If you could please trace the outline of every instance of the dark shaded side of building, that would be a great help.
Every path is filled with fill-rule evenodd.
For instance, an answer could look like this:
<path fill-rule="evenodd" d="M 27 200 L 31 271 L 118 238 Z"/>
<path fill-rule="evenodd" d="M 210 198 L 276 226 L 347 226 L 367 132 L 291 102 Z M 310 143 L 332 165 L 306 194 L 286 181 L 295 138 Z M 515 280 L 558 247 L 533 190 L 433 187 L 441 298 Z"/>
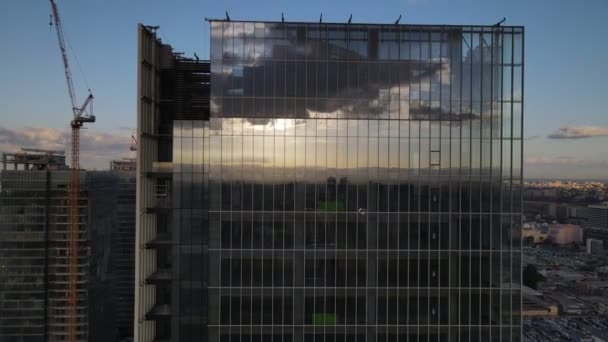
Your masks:
<path fill-rule="evenodd" d="M 90 187 L 89 210 L 90 267 L 89 298 L 90 342 L 121 341 L 131 341 L 133 337 L 133 299 L 135 259 L 135 174 L 134 166 L 132 171 L 117 170 L 105 171 L 89 171 L 88 175 Z"/>
<path fill-rule="evenodd" d="M 188 248 L 188 257 L 180 255 L 181 249 L 176 242 L 190 238 L 180 235 L 179 222 L 175 222 L 174 207 L 176 210 L 172 165 L 176 147 L 174 137 L 174 120 L 209 120 L 209 94 L 210 66 L 209 61 L 199 61 L 174 54 L 170 46 L 160 41 L 156 35 L 156 28 L 138 25 L 139 52 L 138 57 L 138 73 L 140 77 L 138 85 L 138 161 L 136 239 L 136 273 L 135 322 L 134 339 L 140 341 L 182 340 L 174 332 L 180 331 L 173 313 L 179 310 L 178 297 L 180 282 L 175 278 L 180 272 L 180 263 L 202 266 L 205 259 L 201 236 L 192 238 L 192 248 Z M 199 303 L 204 289 L 200 271 L 197 277 L 189 279 L 197 289 L 189 300 Z M 203 208 L 204 201 L 202 187 L 196 182 L 201 207 L 191 213 L 198 223 L 206 212 Z M 196 317 L 192 317 L 192 322 L 202 328 L 203 321 L 198 310 L 199 323 Z M 203 161 L 196 158 L 199 165 Z M 203 231 L 201 222 L 199 232 Z"/>

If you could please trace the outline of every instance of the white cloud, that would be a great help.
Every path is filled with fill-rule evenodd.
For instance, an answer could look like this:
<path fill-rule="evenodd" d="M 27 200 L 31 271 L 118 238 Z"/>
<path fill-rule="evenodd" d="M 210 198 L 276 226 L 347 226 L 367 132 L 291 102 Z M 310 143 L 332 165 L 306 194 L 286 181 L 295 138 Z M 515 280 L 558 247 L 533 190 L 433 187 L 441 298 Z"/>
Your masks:
<path fill-rule="evenodd" d="M 81 167 L 92 169 L 92 168 L 101 169 L 108 168 L 110 160 L 128 157 L 133 157 L 133 153 L 129 150 L 130 142 L 130 135 L 123 132 L 118 132 L 106 133 L 89 130 L 82 130 L 80 135 Z M 14 152 L 19 151 L 22 147 L 29 148 L 37 148 L 49 150 L 65 150 L 69 161 L 71 133 L 69 129 L 62 130 L 54 128 L 34 127 L 28 127 L 17 129 L 13 129 L 0 126 L 0 151 L 5 152 Z"/>
<path fill-rule="evenodd" d="M 548 138 L 555 139 L 577 139 L 595 137 L 603 137 L 608 136 L 608 127 L 588 126 L 562 126 L 552 133 L 548 135 Z"/>
<path fill-rule="evenodd" d="M 530 156 L 525 159 L 526 165 L 535 166 L 578 166 L 582 167 L 599 166 L 608 166 L 608 160 L 582 159 L 570 156 Z"/>
<path fill-rule="evenodd" d="M 526 178 L 548 178 L 571 179 L 606 179 L 607 176 L 606 171 L 608 168 L 608 160 L 604 159 L 594 159 L 589 157 L 557 156 L 549 156 L 535 155 L 526 157 L 523 169 Z"/>

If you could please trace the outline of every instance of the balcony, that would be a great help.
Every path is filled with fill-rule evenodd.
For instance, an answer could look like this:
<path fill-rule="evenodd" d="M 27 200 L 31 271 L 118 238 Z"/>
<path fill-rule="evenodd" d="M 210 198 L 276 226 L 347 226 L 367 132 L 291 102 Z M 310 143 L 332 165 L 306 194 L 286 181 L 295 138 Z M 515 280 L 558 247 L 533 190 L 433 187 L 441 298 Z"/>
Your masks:
<path fill-rule="evenodd" d="M 154 196 L 151 200 L 151 204 L 146 209 L 146 213 L 166 213 L 170 211 L 172 207 L 172 203 L 171 184 L 170 180 L 164 179 L 158 179 L 156 182 Z"/>
<path fill-rule="evenodd" d="M 158 195 L 151 201 L 153 205 L 146 207 L 146 213 L 167 213 L 171 211 L 172 207 L 172 198 L 170 193 L 163 195 Z"/>
<path fill-rule="evenodd" d="M 155 306 L 146 314 L 146 320 L 156 320 L 169 319 L 171 316 L 171 309 L 169 304 L 159 304 Z"/>
<path fill-rule="evenodd" d="M 169 269 L 158 269 L 157 271 L 146 278 L 145 283 L 147 284 L 151 284 L 156 285 L 162 283 L 170 282 L 172 279 L 171 270 Z"/>
<path fill-rule="evenodd" d="M 167 247 L 171 246 L 171 235 L 168 233 L 162 233 L 158 235 L 157 236 L 157 237 L 147 243 L 146 244 L 146 249 L 155 249 L 163 247 Z"/>
<path fill-rule="evenodd" d="M 146 172 L 146 176 L 150 178 L 171 178 L 172 176 L 173 170 L 173 166 L 171 162 L 153 162 L 151 170 L 150 170 Z"/>

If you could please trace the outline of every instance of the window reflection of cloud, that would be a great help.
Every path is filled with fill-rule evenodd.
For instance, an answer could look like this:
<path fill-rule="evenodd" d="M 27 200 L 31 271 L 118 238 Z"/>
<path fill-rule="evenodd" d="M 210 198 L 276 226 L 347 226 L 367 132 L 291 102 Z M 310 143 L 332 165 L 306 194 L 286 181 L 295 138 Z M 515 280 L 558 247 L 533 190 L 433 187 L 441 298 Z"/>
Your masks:
<path fill-rule="evenodd" d="M 436 54 L 417 50 L 422 44 L 412 44 L 413 56 L 398 61 L 408 76 L 406 82 L 392 78 L 387 81 L 372 80 L 360 87 L 343 86 L 330 91 L 327 98 L 316 97 L 311 107 L 304 98 L 286 99 L 297 107 L 294 111 L 294 119 L 243 118 L 243 133 L 252 135 L 283 134 L 301 137 L 311 135 L 310 130 L 325 144 L 332 144 L 326 136 L 351 136 L 364 132 L 364 136 L 391 136 L 397 133 L 394 125 L 386 129 L 368 129 L 352 124 L 356 119 L 405 119 L 413 137 L 427 137 L 431 128 L 431 124 L 454 128 L 455 135 L 460 130 L 465 133 L 472 129 L 477 132 L 479 127 L 491 121 L 495 128 L 500 128 L 500 111 L 511 112 L 499 102 L 500 96 L 494 93 L 492 98 L 480 98 L 480 88 L 486 89 L 492 81 L 494 89 L 502 80 L 497 76 L 500 66 L 491 67 L 490 48 L 479 48 L 480 40 L 472 40 L 473 48 L 464 51 L 465 57 L 453 55 L 453 51 L 460 51 L 461 38 L 450 38 L 443 52 L 465 66 L 465 71 L 451 69 L 452 60 L 445 56 L 429 58 Z M 297 61 L 314 60 L 316 64 L 326 68 L 329 63 L 337 63 L 367 59 L 367 41 L 360 46 L 355 43 L 347 45 L 330 40 L 328 44 L 308 41 L 306 45 L 298 44 L 295 37 L 282 38 L 274 40 L 275 45 L 262 45 L 252 40 L 253 54 L 247 52 L 243 60 L 224 60 L 224 62 L 250 69 L 248 75 L 256 75 L 256 70 L 268 67 L 266 57 Z M 345 154 L 349 155 L 344 164 L 350 168 L 362 168 L 352 159 L 368 163 L 367 157 L 350 157 L 358 153 L 347 147 Z M 414 150 L 407 165 L 412 168 L 423 167 L 418 150 Z M 284 144 L 297 151 L 303 150 L 304 140 L 294 139 L 283 140 Z M 224 74 L 226 83 L 230 84 L 233 77 L 243 77 L 243 69 L 234 68 L 231 72 Z M 454 93 L 463 99 L 462 103 L 437 98 L 439 92 L 446 94 Z M 379 59 L 377 64 L 389 62 L 394 56 L 391 47 L 385 49 L 386 60 Z M 242 115 L 253 116 L 259 113 L 248 107 Z M 306 165 L 304 157 L 297 156 L 295 165 Z M 265 37 L 272 37 L 274 28 L 266 27 Z M 326 56 L 337 59 L 331 61 L 319 60 L 314 56 Z M 348 120 L 348 125 L 341 125 L 332 119 Z M 264 159 L 256 158 L 256 163 L 272 163 Z M 510 90 L 502 100 L 511 99 Z M 307 119 L 328 119 L 314 122 Z M 418 60 L 422 54 L 425 61 Z"/>

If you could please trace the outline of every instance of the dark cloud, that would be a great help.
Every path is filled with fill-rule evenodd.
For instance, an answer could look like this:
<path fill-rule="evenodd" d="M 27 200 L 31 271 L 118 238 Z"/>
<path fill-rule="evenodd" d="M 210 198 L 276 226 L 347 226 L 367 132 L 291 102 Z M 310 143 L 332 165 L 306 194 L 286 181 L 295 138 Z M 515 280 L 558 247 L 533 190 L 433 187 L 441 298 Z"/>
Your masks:
<path fill-rule="evenodd" d="M 316 115 L 324 117 L 334 117 L 347 114 L 353 118 L 374 118 L 389 111 L 388 98 L 383 98 L 377 89 L 382 89 L 388 92 L 391 88 L 396 87 L 407 77 L 407 83 L 430 83 L 431 78 L 442 72 L 449 74 L 445 61 L 421 62 L 417 61 L 395 64 L 392 69 L 378 63 L 364 63 L 358 68 L 349 68 L 348 64 L 322 60 L 316 61 L 313 68 L 309 68 L 306 63 L 282 62 L 295 60 L 299 61 L 314 60 L 319 56 L 339 56 L 343 60 L 368 60 L 367 49 L 358 50 L 324 42 L 308 41 L 305 46 L 294 37 L 290 38 L 288 44 L 273 45 L 268 53 L 272 56 L 273 60 L 262 59 L 260 55 L 250 57 L 245 61 L 241 58 L 235 58 L 231 51 L 225 52 L 224 56 L 225 70 L 215 75 L 215 80 L 224 93 L 240 94 L 236 97 L 225 97 L 223 103 L 211 103 L 212 112 L 221 112 L 224 117 L 262 118 L 273 115 L 273 111 L 283 111 L 291 118 L 304 119 Z M 259 94 L 275 94 L 275 84 L 280 92 L 275 100 L 250 99 Z M 266 125 L 269 121 L 249 119 L 253 125 Z M 264 80 L 264 84 L 250 84 L 250 80 Z M 365 80 L 355 86 L 352 82 L 359 77 Z M 341 80 L 327 85 L 325 80 Z M 310 97 L 315 97 L 314 101 L 308 100 L 306 94 Z M 348 74 L 352 83 L 347 83 Z M 245 31 L 245 35 L 254 33 Z M 287 86 L 278 88 L 278 84 Z M 286 94 L 288 99 L 282 99 Z"/>
<path fill-rule="evenodd" d="M 439 108 L 435 109 L 427 108 L 410 108 L 410 118 L 416 120 L 421 120 L 448 121 L 457 121 L 455 122 L 477 119 L 481 118 L 479 115 L 471 113 L 459 112 L 452 112 L 444 110 Z"/>

